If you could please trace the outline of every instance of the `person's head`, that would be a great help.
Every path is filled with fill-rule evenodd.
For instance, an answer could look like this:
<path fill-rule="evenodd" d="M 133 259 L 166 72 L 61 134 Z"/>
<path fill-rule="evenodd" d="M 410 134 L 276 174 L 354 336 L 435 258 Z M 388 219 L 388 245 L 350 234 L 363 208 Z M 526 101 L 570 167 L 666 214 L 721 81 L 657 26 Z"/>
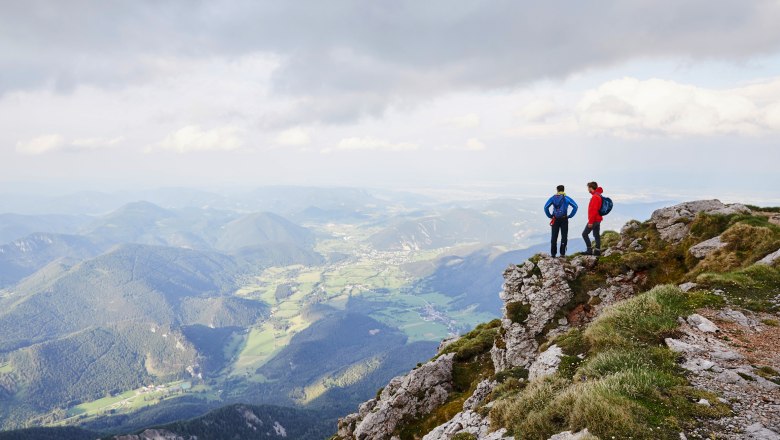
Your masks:
<path fill-rule="evenodd" d="M 589 192 L 592 193 L 598 188 L 598 186 L 597 182 L 593 181 L 589 182 L 588 181 L 587 187 Z"/>
<path fill-rule="evenodd" d="M 564 185 L 558 185 L 556 189 L 557 189 L 558 192 L 564 192 L 565 188 L 564 190 Z"/>

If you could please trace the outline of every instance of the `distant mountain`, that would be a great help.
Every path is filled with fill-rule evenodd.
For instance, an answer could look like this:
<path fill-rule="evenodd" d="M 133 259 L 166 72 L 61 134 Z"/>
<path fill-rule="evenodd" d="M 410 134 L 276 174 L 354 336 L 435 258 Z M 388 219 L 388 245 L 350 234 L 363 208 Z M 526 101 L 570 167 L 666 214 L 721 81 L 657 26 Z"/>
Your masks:
<path fill-rule="evenodd" d="M 229 293 L 239 265 L 230 257 L 184 249 L 141 245 L 123 245 L 108 253 L 76 265 L 54 279 L 32 276 L 12 289 L 12 295 L 0 300 L 0 332 L 5 336 L 0 343 L 0 350 L 8 350 L 97 325 L 126 321 L 137 321 L 171 325 L 202 323 L 208 325 L 208 315 L 195 310 L 213 309 L 215 304 L 204 299 Z M 227 301 L 220 303 L 223 308 L 231 303 Z"/>
<path fill-rule="evenodd" d="M 314 234 L 307 229 L 293 223 L 278 215 L 266 212 L 245 215 L 222 226 L 218 233 L 214 247 L 219 250 L 230 253 L 239 252 L 247 248 L 252 248 L 271 243 L 287 243 L 302 248 L 311 247 L 314 243 Z"/>
<path fill-rule="evenodd" d="M 464 308 L 472 305 L 476 305 L 476 310 L 490 313 L 500 317 L 502 302 L 497 294 L 501 289 L 503 281 L 502 272 L 511 264 L 520 264 L 530 257 L 540 252 L 549 252 L 549 244 L 539 244 L 526 249 L 507 251 L 501 246 L 490 246 L 479 249 L 465 256 L 448 256 L 440 258 L 433 273 L 417 282 L 415 288 L 420 291 L 429 292 L 437 292 L 456 299 L 451 306 L 455 308 Z M 569 241 L 570 254 L 583 249 L 582 239 Z"/>
<path fill-rule="evenodd" d="M 74 427 L 43 428 L 39 427 L 9 431 L 0 431 L 0 440 L 94 440 L 100 436 L 100 434 L 80 428 Z"/>
<path fill-rule="evenodd" d="M 123 206 L 119 209 L 97 219 L 87 228 L 86 234 L 99 242 L 115 244 L 132 243 L 172 246 L 205 249 L 210 247 L 206 239 L 198 233 L 197 225 L 202 222 L 203 212 L 199 210 L 191 211 L 185 217 L 178 212 L 165 209 L 148 202 L 135 202 Z"/>
<path fill-rule="evenodd" d="M 483 212 L 471 209 L 463 209 L 459 208 L 449 210 L 440 214 L 409 220 L 402 220 L 371 236 L 368 240 L 375 249 L 382 250 L 415 250 L 439 248 L 462 243 L 474 242 L 483 243 L 513 243 L 520 229 L 514 225 L 511 218 L 491 212 Z"/>
<path fill-rule="evenodd" d="M 266 405 L 256 406 L 241 404 L 235 404 L 217 409 L 195 419 L 173 423 L 155 428 L 146 429 L 135 434 L 110 437 L 106 438 L 118 440 L 155 440 L 165 438 L 179 438 L 187 440 L 206 439 L 212 440 L 257 439 L 275 439 L 298 440 L 321 439 L 328 438 L 335 425 L 335 418 L 327 418 L 317 412 L 293 408 Z"/>
<path fill-rule="evenodd" d="M 86 216 L 66 215 L 24 215 L 18 214 L 6 213 L 0 215 L 0 243 L 6 243 L 29 235 L 33 233 L 41 233 L 72 234 L 77 232 L 92 219 Z"/>
<path fill-rule="evenodd" d="M 90 239 L 82 236 L 47 233 L 35 233 L 0 246 L 0 288 L 14 283 L 42 268 L 51 262 L 61 259 L 80 261 L 94 256 L 100 253 L 103 248 Z"/>
<path fill-rule="evenodd" d="M 7 408 L 0 397 L 0 418 L 10 425 L 55 408 L 102 397 L 107 393 L 135 388 L 150 383 L 184 377 L 222 367 L 225 360 L 216 355 L 213 346 L 226 338 L 225 331 L 200 331 L 194 344 L 188 338 L 193 331 L 183 331 L 182 326 L 228 327 L 232 333 L 238 327 L 244 328 L 267 316 L 267 305 L 233 296 L 234 280 L 239 266 L 232 257 L 184 249 L 141 245 L 122 245 L 107 253 L 70 267 L 52 264 L 8 289 L 8 294 L 0 300 L 0 360 L 10 372 L 0 373 L 0 389 L 4 390 L 13 405 Z"/>

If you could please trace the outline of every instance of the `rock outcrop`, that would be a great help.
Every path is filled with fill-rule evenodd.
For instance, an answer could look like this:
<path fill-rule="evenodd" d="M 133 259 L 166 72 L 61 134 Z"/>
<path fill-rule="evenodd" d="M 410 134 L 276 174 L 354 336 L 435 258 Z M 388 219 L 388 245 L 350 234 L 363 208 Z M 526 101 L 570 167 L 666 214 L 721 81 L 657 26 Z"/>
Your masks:
<path fill-rule="evenodd" d="M 454 352 L 441 356 L 413 370 L 406 375 L 393 378 L 382 391 L 379 396 L 360 405 L 358 411 L 339 420 L 338 429 L 338 436 L 344 439 L 370 440 L 385 440 L 393 438 L 395 430 L 403 420 L 427 414 L 444 403 L 452 390 L 452 372 Z"/>
<path fill-rule="evenodd" d="M 470 385 L 474 390 L 457 414 L 442 422 L 440 412 L 428 419 L 440 424 L 424 435 L 423 440 L 450 440 L 459 435 L 480 440 L 512 440 L 505 428 L 491 426 L 487 416 L 508 383 L 522 384 L 537 379 L 558 372 L 565 351 L 554 343 L 540 353 L 540 345 L 550 342 L 573 327 L 580 328 L 595 318 L 608 306 L 639 293 L 639 285 L 645 290 L 653 275 L 637 254 L 658 255 L 658 247 L 677 246 L 689 237 L 690 225 L 699 213 L 714 215 L 749 214 L 751 209 L 739 204 L 726 205 L 716 199 L 684 203 L 655 211 L 648 223 L 631 221 L 624 226 L 616 243 L 604 254 L 618 256 L 600 261 L 595 257 L 579 256 L 568 259 L 537 256 L 519 265 L 512 265 L 504 271 L 504 285 L 499 295 L 503 303 L 501 323 L 490 352 L 494 375 L 483 375 Z M 750 364 L 748 355 L 724 337 L 729 325 L 739 325 L 741 334 L 766 332 L 774 318 L 768 320 L 730 308 L 718 310 L 700 309 L 686 317 L 679 317 L 680 333 L 665 340 L 668 347 L 679 354 L 680 366 L 687 371 L 695 388 L 712 391 L 727 398 L 720 401 L 701 399 L 697 402 L 704 406 L 733 405 L 734 415 L 717 421 L 730 438 L 775 439 L 780 425 L 780 388 L 776 381 L 761 377 L 767 373 Z M 345 440 L 392 440 L 405 421 L 422 417 L 445 403 L 450 404 L 464 397 L 453 392 L 453 354 L 447 354 L 418 368 L 407 375 L 393 379 L 378 397 L 362 404 L 357 412 L 339 420 L 338 437 Z M 703 259 L 727 244 L 718 236 L 685 249 L 671 248 Z M 549 440 L 594 439 L 586 429 L 579 432 L 566 431 L 553 435 Z M 702 282 L 679 277 L 672 279 L 685 292 L 698 290 Z M 762 264 L 774 265 L 780 257 L 780 249 L 761 260 Z M 452 338 L 441 342 L 440 352 L 458 339 Z M 656 240 L 652 228 L 656 229 L 663 241 Z M 579 353 L 579 358 L 587 360 L 587 353 Z M 703 439 L 706 433 L 691 432 Z M 563 338 L 559 343 L 571 350 Z"/>
<path fill-rule="evenodd" d="M 750 213 L 750 209 L 743 205 L 739 204 L 726 205 L 718 200 L 703 200 L 683 203 L 670 207 L 662 208 L 653 212 L 650 221 L 654 224 L 662 239 L 668 242 L 678 242 L 687 236 L 690 230 L 690 222 L 701 212 L 714 215 L 726 215 L 744 213 Z"/>
<path fill-rule="evenodd" d="M 182 436 L 166 430 L 160 429 L 148 429 L 138 434 L 125 435 L 113 437 L 116 440 L 196 440 L 196 437 L 190 436 Z"/>
<path fill-rule="evenodd" d="M 535 264 L 529 261 L 520 266 L 511 266 L 504 272 L 505 284 L 500 296 L 504 303 L 501 336 L 490 352 L 496 372 L 515 367 L 528 367 L 535 358 L 539 345 L 536 338 L 554 319 L 558 310 L 573 299 L 573 292 L 568 283 L 585 270 L 585 265 L 593 263 L 583 257 L 576 258 L 570 263 L 565 260 L 548 257 L 543 257 Z"/>

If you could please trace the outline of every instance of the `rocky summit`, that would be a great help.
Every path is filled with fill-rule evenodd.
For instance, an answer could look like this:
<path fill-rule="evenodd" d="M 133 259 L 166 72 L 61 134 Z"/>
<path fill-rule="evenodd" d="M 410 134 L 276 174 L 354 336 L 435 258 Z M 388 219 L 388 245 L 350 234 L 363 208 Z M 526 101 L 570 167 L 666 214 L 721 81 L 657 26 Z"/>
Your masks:
<path fill-rule="evenodd" d="M 631 221 L 619 232 L 604 232 L 604 257 L 581 256 L 555 258 L 542 254 L 505 270 L 502 292 L 503 318 L 481 325 L 461 337 L 444 341 L 434 359 L 395 379 L 354 413 L 341 419 L 335 440 L 615 439 L 780 439 L 780 244 L 780 229 L 774 211 L 705 199 L 656 210 L 648 221 Z"/>

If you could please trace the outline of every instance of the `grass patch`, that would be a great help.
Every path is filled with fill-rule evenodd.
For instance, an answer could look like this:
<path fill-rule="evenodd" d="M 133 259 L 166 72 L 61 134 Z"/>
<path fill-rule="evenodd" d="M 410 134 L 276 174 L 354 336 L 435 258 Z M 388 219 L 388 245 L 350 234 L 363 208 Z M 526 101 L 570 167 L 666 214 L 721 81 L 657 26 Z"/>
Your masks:
<path fill-rule="evenodd" d="M 753 311 L 777 312 L 780 308 L 775 300 L 780 293 L 780 269 L 765 265 L 755 264 L 746 268 L 724 273 L 704 273 L 697 276 L 696 282 L 707 288 L 721 290 L 731 303 Z"/>
<path fill-rule="evenodd" d="M 514 367 L 516 368 L 507 369 L 497 373 L 494 375 L 494 379 L 500 383 L 503 383 L 512 378 L 517 379 L 527 379 L 528 377 L 529 371 L 522 367 Z"/>
<path fill-rule="evenodd" d="M 481 354 L 489 352 L 493 345 L 493 342 L 501 325 L 501 321 L 496 319 L 486 323 L 480 324 L 471 331 L 462 336 L 456 341 L 444 348 L 436 357 L 449 353 L 455 353 L 455 361 L 467 361 Z"/>
<path fill-rule="evenodd" d="M 677 439 L 680 428 L 693 424 L 700 417 L 720 417 L 729 413 L 729 408 L 718 401 L 715 395 L 706 394 L 711 406 L 707 407 L 696 403 L 704 394 L 688 386 L 675 361 L 675 354 L 662 345 L 663 338 L 675 333 L 678 326 L 677 317 L 716 300 L 708 293 L 684 293 L 672 286 L 659 286 L 646 293 L 611 306 L 584 331 L 572 330 L 554 340 L 567 353 L 557 374 L 533 381 L 513 395 L 497 401 L 490 415 L 492 424 L 508 428 L 517 439 L 545 439 L 554 434 L 566 430 L 579 431 L 587 427 L 598 438 Z M 583 361 L 575 354 L 588 353 Z"/>
<path fill-rule="evenodd" d="M 601 233 L 601 244 L 603 251 L 617 244 L 620 240 L 620 234 L 615 231 L 609 230 Z"/>
<path fill-rule="evenodd" d="M 516 302 L 511 302 L 506 304 L 507 317 L 515 323 L 522 323 L 526 320 L 530 313 L 531 309 L 530 304 L 525 303 L 518 301 Z"/>
<path fill-rule="evenodd" d="M 761 207 L 754 205 L 746 205 L 748 208 L 754 211 L 765 212 L 780 213 L 780 207 Z"/>
<path fill-rule="evenodd" d="M 724 272 L 749 266 L 780 247 L 780 229 L 773 225 L 754 226 L 745 222 L 741 222 L 732 226 L 721 235 L 723 241 L 728 244 L 706 256 L 695 269 L 697 273 L 706 272 Z M 751 217 L 748 219 L 762 219 L 759 217 Z"/>
<path fill-rule="evenodd" d="M 771 367 L 767 366 L 756 367 L 756 374 L 763 378 L 774 382 L 780 384 L 780 373 Z"/>

